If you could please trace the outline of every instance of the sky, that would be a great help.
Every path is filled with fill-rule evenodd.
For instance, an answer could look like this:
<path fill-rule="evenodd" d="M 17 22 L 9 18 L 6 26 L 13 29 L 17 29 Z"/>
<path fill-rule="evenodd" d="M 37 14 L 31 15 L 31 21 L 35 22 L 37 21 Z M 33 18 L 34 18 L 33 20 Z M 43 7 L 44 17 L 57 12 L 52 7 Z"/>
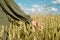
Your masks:
<path fill-rule="evenodd" d="M 36 12 L 43 13 L 47 12 L 48 13 L 52 13 L 57 14 L 55 13 L 60 13 L 60 0 L 14 0 L 19 7 L 26 13 L 35 13 Z"/>

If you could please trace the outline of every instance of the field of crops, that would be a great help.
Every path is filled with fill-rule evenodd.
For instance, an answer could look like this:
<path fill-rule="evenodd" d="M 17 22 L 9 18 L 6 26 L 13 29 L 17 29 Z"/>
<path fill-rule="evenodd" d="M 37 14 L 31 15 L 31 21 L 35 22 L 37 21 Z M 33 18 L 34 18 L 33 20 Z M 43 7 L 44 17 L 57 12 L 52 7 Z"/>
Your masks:
<path fill-rule="evenodd" d="M 2 27 L 0 27 L 0 40 L 4 40 L 7 39 L 7 40 L 60 40 L 60 15 L 57 14 L 56 15 L 51 15 L 50 13 L 49 15 L 33 15 L 33 16 L 31 15 L 31 16 L 34 20 L 37 20 L 40 23 L 40 26 L 41 28 L 38 27 L 35 27 L 33 25 L 30 24 L 28 24 L 22 21 L 21 21 L 17 23 L 16 21 L 10 23 L 10 26 L 8 27 L 8 29 L 7 29 L 7 26 L 2 25 Z M 44 24 L 43 26 L 42 24 Z M 7 30 L 6 29 L 7 29 Z M 5 30 L 6 30 L 6 31 Z"/>

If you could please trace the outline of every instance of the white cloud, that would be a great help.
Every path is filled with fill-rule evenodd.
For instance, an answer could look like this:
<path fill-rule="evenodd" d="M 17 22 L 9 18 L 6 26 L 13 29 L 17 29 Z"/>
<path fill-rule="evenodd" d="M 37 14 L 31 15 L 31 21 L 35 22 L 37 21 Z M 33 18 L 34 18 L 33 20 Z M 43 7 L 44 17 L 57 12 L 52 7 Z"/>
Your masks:
<path fill-rule="evenodd" d="M 32 7 L 36 8 L 40 8 L 40 6 L 36 4 L 35 3 Z"/>
<path fill-rule="evenodd" d="M 26 13 L 30 13 L 41 12 L 45 12 L 46 10 L 45 6 L 38 5 L 36 4 L 32 5 L 32 7 L 27 7 L 22 4 L 18 4 L 22 10 Z M 47 11 L 50 12 L 57 12 L 59 10 L 57 8 L 51 7 L 47 7 Z"/>
<path fill-rule="evenodd" d="M 35 4 L 33 5 L 31 6 L 33 7 L 28 8 L 30 7 L 26 7 L 22 4 L 20 3 L 18 4 L 23 11 L 27 13 L 39 12 L 41 11 L 40 6 Z"/>
<path fill-rule="evenodd" d="M 23 11 L 24 9 L 25 8 L 23 4 L 19 3 L 18 2 L 18 5 Z"/>
<path fill-rule="evenodd" d="M 60 0 L 52 0 L 52 3 L 56 4 L 60 4 Z"/>
<path fill-rule="evenodd" d="M 39 5 L 35 4 L 33 5 L 32 6 L 32 11 L 37 12 L 41 12 L 41 7 Z"/>
<path fill-rule="evenodd" d="M 53 7 L 51 7 L 51 11 L 58 11 L 58 9 Z"/>

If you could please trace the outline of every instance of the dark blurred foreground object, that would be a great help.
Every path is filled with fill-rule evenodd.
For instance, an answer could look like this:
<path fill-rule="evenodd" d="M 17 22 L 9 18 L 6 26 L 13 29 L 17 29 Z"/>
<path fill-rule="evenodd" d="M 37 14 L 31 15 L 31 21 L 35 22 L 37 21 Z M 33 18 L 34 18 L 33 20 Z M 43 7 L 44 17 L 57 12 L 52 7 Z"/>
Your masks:
<path fill-rule="evenodd" d="M 9 27 L 9 20 L 7 19 L 11 18 L 18 21 L 22 20 L 26 22 L 27 23 L 31 23 L 31 24 L 35 26 L 37 25 L 36 22 L 35 22 L 34 21 L 35 20 L 32 20 L 30 16 L 25 14 L 20 8 L 14 1 L 15 0 L 0 0 L 0 26 L 1 24 L 4 25 L 8 25 Z M 34 22 L 34 23 L 32 23 L 33 21 Z M 36 25 L 34 25 L 34 24 L 35 24 Z"/>
<path fill-rule="evenodd" d="M 2 11 L 1 5 L 0 8 L 0 26 L 4 25 L 5 27 L 7 25 L 8 27 L 9 23 L 7 15 Z"/>
<path fill-rule="evenodd" d="M 27 16 L 26 15 L 20 8 L 14 1 L 15 0 L 0 0 L 0 24 L 6 25 L 8 25 L 9 24 L 7 18 L 10 17 L 15 20 L 19 20 L 18 21 L 22 20 L 26 22 L 27 23 L 29 23 L 33 20 Z M 6 23 L 7 24 L 5 24 L 5 23 Z"/>

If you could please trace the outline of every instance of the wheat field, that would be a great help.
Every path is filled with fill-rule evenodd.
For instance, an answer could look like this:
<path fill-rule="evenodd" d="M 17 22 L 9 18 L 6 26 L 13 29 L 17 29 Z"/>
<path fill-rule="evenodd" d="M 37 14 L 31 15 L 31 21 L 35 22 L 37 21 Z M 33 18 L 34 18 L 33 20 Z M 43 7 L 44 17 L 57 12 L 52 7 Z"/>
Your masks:
<path fill-rule="evenodd" d="M 53 15 L 49 14 L 47 15 L 35 15 L 31 16 L 35 21 L 36 19 L 39 23 L 43 23 L 44 25 L 41 24 L 40 26 L 42 27 L 40 28 L 32 26 L 34 25 L 28 24 L 22 21 L 18 22 L 18 25 L 16 21 L 15 20 L 13 24 L 11 21 L 9 28 L 8 26 L 8 30 L 7 27 L 7 26 L 2 25 L 0 29 L 0 40 L 5 40 L 5 36 L 7 40 L 60 40 L 60 15 L 59 14 Z M 6 37 L 5 33 L 7 33 L 7 37 Z M 7 31 L 4 30 L 6 30 L 7 28 Z"/>

